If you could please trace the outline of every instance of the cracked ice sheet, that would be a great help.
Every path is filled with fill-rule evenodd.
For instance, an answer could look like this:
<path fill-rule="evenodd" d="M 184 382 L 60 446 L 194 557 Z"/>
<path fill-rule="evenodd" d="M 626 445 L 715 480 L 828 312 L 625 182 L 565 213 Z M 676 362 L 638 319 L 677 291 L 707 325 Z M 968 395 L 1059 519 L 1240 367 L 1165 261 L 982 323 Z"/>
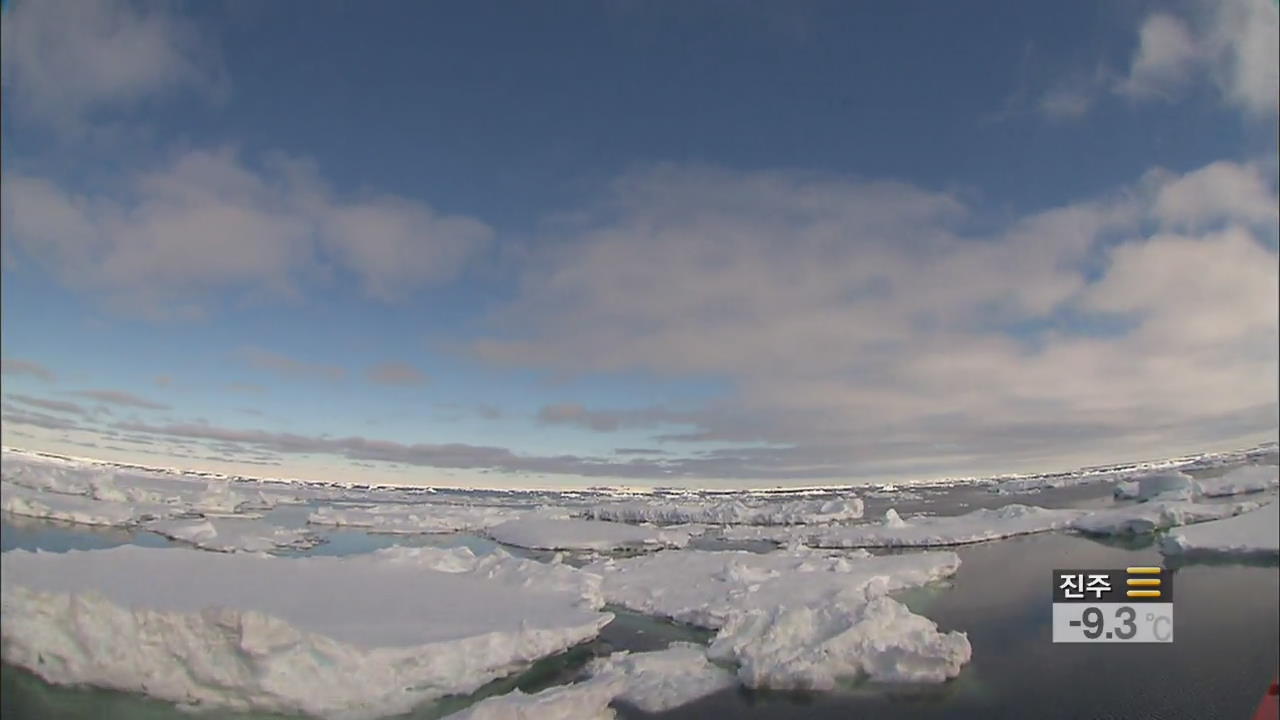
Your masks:
<path fill-rule="evenodd" d="M 863 503 L 858 497 L 840 500 L 812 500 L 770 501 L 749 504 L 738 500 L 693 500 L 681 501 L 659 500 L 635 500 L 605 504 L 585 509 L 583 514 L 590 519 L 629 522 L 647 522 L 663 524 L 700 523 L 706 524 L 775 525 L 812 524 L 856 519 L 862 517 Z"/>
<path fill-rule="evenodd" d="M 1265 491 L 1280 486 L 1280 469 L 1275 466 L 1246 466 L 1231 471 L 1219 477 L 1198 480 L 1200 492 L 1204 497 L 1219 497 Z"/>
<path fill-rule="evenodd" d="M 875 680 L 940 682 L 956 675 L 972 653 L 964 633 L 941 633 L 929 619 L 913 613 L 887 593 L 944 578 L 958 570 L 960 559 L 951 551 L 875 557 L 864 552 L 831 556 L 807 550 L 755 554 L 745 552 L 665 551 L 649 556 L 599 561 L 583 568 L 602 575 L 605 600 L 637 611 L 719 630 L 708 651 L 711 658 L 739 663 L 738 679 L 750 687 L 833 689 L 840 680 L 868 676 Z"/>
<path fill-rule="evenodd" d="M 591 550 L 604 552 L 615 549 L 642 547 L 683 547 L 689 543 L 691 535 L 690 530 L 639 526 L 616 522 L 526 516 L 489 528 L 485 533 L 496 541 L 525 548 L 555 550 Z"/>
<path fill-rule="evenodd" d="M 1212 504 L 1198 503 L 1182 500 L 1162 501 L 1145 502 L 1090 512 L 1074 521 L 1071 527 L 1084 533 L 1096 535 L 1126 535 L 1149 534 L 1161 529 L 1226 518 L 1258 508 L 1261 503 L 1252 501 Z"/>
<path fill-rule="evenodd" d="M 1232 518 L 1203 523 L 1171 532 L 1162 540 L 1161 551 L 1168 555 L 1191 553 L 1280 555 L 1280 503 L 1274 500 L 1265 506 Z"/>
<path fill-rule="evenodd" d="M 453 505 L 437 503 L 408 505 L 394 504 L 379 505 L 369 508 L 339 508 L 328 506 L 319 508 L 308 516 L 308 524 L 362 528 L 374 533 L 399 534 L 426 534 L 481 530 L 517 517 L 520 512 L 500 507 Z"/>
<path fill-rule="evenodd" d="M 1067 528 L 1087 511 L 1068 509 L 1049 509 L 1012 503 L 997 509 L 981 509 L 959 516 L 914 516 L 903 520 L 894 509 L 888 510 L 881 522 L 855 525 L 785 528 L 727 528 L 722 536 L 731 540 L 769 540 L 782 544 L 798 544 L 816 548 L 905 547 L 936 547 L 960 545 Z"/>
<path fill-rule="evenodd" d="M 144 525 L 145 529 L 174 540 L 188 543 L 202 549 L 220 552 L 264 552 L 286 548 L 303 549 L 312 547 L 322 542 L 318 536 L 305 530 L 279 527 L 260 520 L 244 518 L 206 518 L 194 520 L 164 520 L 151 522 Z"/>
<path fill-rule="evenodd" d="M 83 684 L 136 692 L 192 706 L 307 714 L 331 718 L 370 718 L 405 712 L 417 705 L 449 694 L 470 694 L 488 682 L 524 669 L 529 663 L 595 637 L 613 615 L 600 612 L 599 578 L 568 567 L 519 559 L 499 551 L 479 557 L 462 548 L 395 548 L 360 556 L 286 559 L 259 554 L 230 554 L 124 546 L 111 549 L 54 554 L 11 551 L 0 556 L 4 620 L 2 627 L 4 660 L 58 684 Z"/>
<path fill-rule="evenodd" d="M 88 525 L 126 527 L 136 525 L 144 521 L 166 518 L 179 513 L 181 509 L 173 506 L 150 503 L 127 503 L 96 499 L 83 496 L 40 491 L 5 481 L 0 481 L 0 509 L 10 514 Z"/>

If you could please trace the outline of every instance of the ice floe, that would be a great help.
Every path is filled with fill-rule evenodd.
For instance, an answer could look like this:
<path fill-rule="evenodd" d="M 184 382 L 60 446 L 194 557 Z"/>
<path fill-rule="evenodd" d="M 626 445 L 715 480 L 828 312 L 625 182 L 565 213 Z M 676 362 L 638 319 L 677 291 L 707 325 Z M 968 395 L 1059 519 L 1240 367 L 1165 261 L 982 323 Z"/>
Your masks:
<path fill-rule="evenodd" d="M 143 528 L 177 541 L 188 543 L 202 549 L 223 552 L 264 552 L 283 549 L 303 549 L 315 546 L 323 541 L 317 535 L 302 529 L 278 527 L 259 520 L 246 518 L 204 518 L 163 520 L 146 523 Z"/>
<path fill-rule="evenodd" d="M 408 534 L 446 533 L 483 529 L 515 518 L 520 513 L 509 508 L 482 506 L 452 505 L 440 503 L 410 505 L 388 503 L 367 507 L 345 507 L 321 506 L 308 516 L 308 524 L 361 528 L 373 533 Z"/>
<path fill-rule="evenodd" d="M 894 509 L 889 509 L 882 523 L 815 528 L 804 533 L 799 540 L 810 547 L 837 548 L 870 547 L 933 547 L 958 545 L 1050 531 L 1067 527 L 1085 511 L 1070 509 L 1052 509 L 1011 503 L 996 509 L 981 509 L 958 516 L 914 516 L 903 520 Z"/>
<path fill-rule="evenodd" d="M 592 519 L 629 522 L 647 522 L 664 524 L 698 523 L 724 525 L 795 525 L 843 521 L 861 518 L 863 511 L 863 502 L 855 497 L 836 500 L 802 500 L 748 503 L 738 500 L 636 500 L 602 504 L 584 510 L 584 515 Z"/>
<path fill-rule="evenodd" d="M 448 715 L 446 720 L 612 720 L 617 715 L 609 705 L 622 687 L 622 679 L 615 677 L 593 679 L 569 685 L 557 686 L 532 694 L 526 694 L 519 690 L 503 695 L 487 698 L 462 711 Z"/>
<path fill-rule="evenodd" d="M 609 551 L 615 549 L 646 547 L 683 547 L 690 542 L 691 532 L 683 529 L 631 525 L 623 523 L 565 518 L 526 516 L 491 527 L 485 533 L 494 540 L 511 545 L 533 549 Z"/>
<path fill-rule="evenodd" d="M 739 664 L 738 678 L 751 687 L 831 689 L 840 680 L 865 676 L 884 681 L 942 681 L 957 674 L 972 652 L 964 633 L 939 631 L 933 622 L 912 612 L 887 593 L 950 576 L 959 567 L 959 557 L 947 551 L 875 557 L 863 552 L 832 557 L 809 550 L 756 553 L 667 550 L 652 555 L 600 561 L 584 568 L 604 576 L 603 590 L 606 600 L 639 612 L 666 617 L 719 631 L 708 651 L 711 658 Z"/>
<path fill-rule="evenodd" d="M 1162 471 L 1147 473 L 1128 481 L 1117 483 L 1113 494 L 1117 499 L 1160 500 L 1190 500 L 1197 491 L 1196 481 L 1188 474 L 1175 470 Z"/>
<path fill-rule="evenodd" d="M 1089 534 L 1100 535 L 1128 535 L 1147 534 L 1167 528 L 1230 517 L 1257 508 L 1260 503 L 1246 502 L 1211 504 L 1177 500 L 1170 501 L 1157 500 L 1094 511 L 1077 519 L 1072 525 L 1073 529 Z"/>
<path fill-rule="evenodd" d="M 10 551 L 0 556 L 4 621 L 2 625 L 4 660 L 58 684 L 82 684 L 143 693 L 196 708 L 211 707 L 312 715 L 331 718 L 370 718 L 399 713 L 444 695 L 470 694 L 494 679 L 520 671 L 534 661 L 594 637 L 612 616 L 601 611 L 600 578 L 566 566 L 519 559 L 499 551 L 477 557 L 467 549 L 397 548 L 351 557 L 278 558 L 263 554 L 230 554 L 124 546 L 110 549 L 61 553 Z"/>
<path fill-rule="evenodd" d="M 594 678 L 615 678 L 620 681 L 617 698 L 649 713 L 661 712 L 683 705 L 737 684 L 732 674 L 708 660 L 705 647 L 689 643 L 677 642 L 663 650 L 648 652 L 618 652 L 606 657 L 595 659 L 588 665 L 588 671 Z"/>
<path fill-rule="evenodd" d="M 1280 554 L 1280 502 L 1273 501 L 1265 506 L 1232 518 L 1208 522 L 1170 532 L 1162 539 L 1161 550 L 1169 555 L 1202 553 L 1209 554 L 1240 554 L 1275 555 Z"/>
<path fill-rule="evenodd" d="M 1265 491 L 1280 487 L 1280 468 L 1272 465 L 1254 465 L 1234 469 L 1219 477 L 1198 480 L 1200 492 L 1204 497 L 1221 497 Z"/>
<path fill-rule="evenodd" d="M 145 521 L 165 518 L 177 514 L 179 510 L 174 506 L 149 503 L 136 503 L 99 500 L 84 496 L 40 491 L 6 481 L 0 481 L 0 509 L 11 514 L 87 525 L 129 527 Z"/>

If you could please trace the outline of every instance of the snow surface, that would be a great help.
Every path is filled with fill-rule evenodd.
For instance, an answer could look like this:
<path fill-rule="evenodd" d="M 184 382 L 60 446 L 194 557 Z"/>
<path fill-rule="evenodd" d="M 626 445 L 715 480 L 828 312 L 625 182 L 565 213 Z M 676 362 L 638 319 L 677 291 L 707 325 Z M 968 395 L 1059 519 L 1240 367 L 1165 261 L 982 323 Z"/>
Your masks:
<path fill-rule="evenodd" d="M 194 520 L 164 520 L 151 522 L 144 525 L 145 529 L 177 541 L 185 542 L 202 549 L 223 552 L 264 552 L 288 548 L 301 549 L 312 547 L 322 542 L 321 538 L 305 530 L 280 527 L 255 519 L 241 518 L 206 518 Z"/>
<path fill-rule="evenodd" d="M 1171 532 L 1162 540 L 1161 549 L 1165 554 L 1206 553 L 1237 554 L 1260 554 L 1275 555 L 1280 554 L 1280 502 L 1273 501 L 1265 506 L 1232 518 L 1209 522 Z"/>
<path fill-rule="evenodd" d="M 82 496 L 45 492 L 5 481 L 0 481 L 0 509 L 10 514 L 89 525 L 127 527 L 149 520 L 169 517 L 177 513 L 178 509 L 172 506 L 147 503 L 129 503 L 100 500 Z"/>
<path fill-rule="evenodd" d="M 1257 502 L 1245 502 L 1214 504 L 1199 503 L 1181 500 L 1167 501 L 1158 500 L 1091 512 L 1077 519 L 1072 525 L 1073 529 L 1089 534 L 1100 535 L 1130 535 L 1147 534 L 1167 528 L 1225 518 L 1255 509 L 1261 504 Z"/>
<path fill-rule="evenodd" d="M 606 551 L 614 549 L 642 547 L 683 547 L 689 543 L 691 534 L 688 530 L 638 526 L 623 523 L 575 519 L 529 516 L 515 519 L 487 529 L 488 536 L 499 542 L 526 548 L 556 550 L 585 550 Z"/>
<path fill-rule="evenodd" d="M 591 519 L 629 522 L 646 522 L 662 524 L 697 523 L 724 525 L 730 524 L 751 525 L 799 525 L 843 521 L 860 518 L 863 512 L 863 502 L 855 497 L 838 500 L 799 500 L 778 502 L 746 503 L 739 500 L 638 500 L 610 503 L 588 508 L 583 513 Z"/>
<path fill-rule="evenodd" d="M 1199 480 L 1198 484 L 1202 495 L 1208 497 L 1220 497 L 1264 491 L 1280 487 L 1280 467 L 1256 465 L 1238 468 L 1218 477 Z"/>
<path fill-rule="evenodd" d="M 633 610 L 719 630 L 708 652 L 712 659 L 739 663 L 738 679 L 752 687 L 831 689 L 842 679 L 865 676 L 884 681 L 942 681 L 956 675 L 972 653 L 964 633 L 939 631 L 932 621 L 914 614 L 887 593 L 944 578 L 958 570 L 960 559 L 952 552 L 931 552 L 875 557 L 864 552 L 831 556 L 807 550 L 779 551 L 767 554 L 669 550 L 647 556 L 605 560 L 588 565 L 585 569 L 602 575 L 605 600 Z"/>
<path fill-rule="evenodd" d="M 320 507 L 308 516 L 308 524 L 362 528 L 374 533 L 410 534 L 447 533 L 480 530 L 516 517 L 519 513 L 508 508 L 481 506 L 451 505 L 441 503 L 404 505 L 387 503 L 365 508 L 341 508 L 330 506 Z"/>
<path fill-rule="evenodd" d="M 621 682 L 618 698 L 648 713 L 662 712 L 691 702 L 737 684 L 732 674 L 708 660 L 705 647 L 689 643 L 678 642 L 661 651 L 632 653 L 624 651 L 593 660 L 588 667 L 588 672 L 595 678 L 615 678 Z"/>
<path fill-rule="evenodd" d="M 334 718 L 369 718 L 404 712 L 423 702 L 451 694 L 470 694 L 489 681 L 517 672 L 532 662 L 592 638 L 613 616 L 596 610 L 602 605 L 599 578 L 567 566 L 519 559 L 500 551 L 478 557 L 465 548 L 394 548 L 351 557 L 278 558 L 263 554 L 229 554 L 123 546 L 110 549 L 61 553 L 10 551 L 1 555 L 3 659 L 56 684 L 84 684 L 146 694 L 190 706 L 305 714 Z"/>

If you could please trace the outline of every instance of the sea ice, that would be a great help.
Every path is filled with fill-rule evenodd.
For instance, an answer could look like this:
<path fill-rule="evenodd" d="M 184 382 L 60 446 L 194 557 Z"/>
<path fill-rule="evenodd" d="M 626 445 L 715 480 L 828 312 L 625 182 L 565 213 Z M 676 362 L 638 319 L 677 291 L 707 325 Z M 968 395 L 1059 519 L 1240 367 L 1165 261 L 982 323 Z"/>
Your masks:
<path fill-rule="evenodd" d="M 1248 502 L 1209 504 L 1178 500 L 1169 501 L 1156 500 L 1090 512 L 1078 519 L 1072 524 L 1073 529 L 1089 534 L 1100 535 L 1127 535 L 1148 534 L 1162 529 L 1230 517 L 1257 508 L 1260 503 Z"/>
<path fill-rule="evenodd" d="M 684 547 L 690 540 L 690 532 L 686 530 L 630 525 L 625 523 L 549 517 L 525 516 L 491 527 L 485 532 L 488 536 L 499 542 L 526 548 L 556 550 L 585 550 L 606 551 L 614 549 L 644 547 Z"/>
<path fill-rule="evenodd" d="M 617 697 L 647 713 L 658 713 L 683 705 L 737 684 L 732 674 L 708 660 L 705 647 L 689 643 L 678 642 L 661 651 L 645 652 L 619 652 L 592 661 L 587 670 L 594 678 L 616 678 L 622 682 Z"/>
<path fill-rule="evenodd" d="M 617 715 L 609 705 L 621 688 L 622 680 L 615 676 L 604 678 L 597 678 L 569 685 L 557 686 L 532 694 L 526 694 L 517 689 L 507 694 L 487 698 L 459 712 L 451 714 L 444 720 L 612 720 Z"/>
<path fill-rule="evenodd" d="M 341 508 L 330 506 L 320 507 L 308 516 L 309 524 L 363 528 L 373 533 L 408 534 L 447 533 L 483 529 L 516 517 L 520 513 L 508 508 L 481 506 L 452 505 L 440 503 L 410 505 L 387 503 L 364 508 Z"/>
<path fill-rule="evenodd" d="M 1149 472 L 1129 481 L 1118 483 L 1113 491 L 1116 499 L 1160 500 L 1164 501 L 1189 500 L 1194 496 L 1197 490 L 1197 483 L 1189 474 L 1176 470 L 1163 470 L 1156 472 Z"/>
<path fill-rule="evenodd" d="M 875 557 L 864 552 L 831 556 L 808 550 L 755 553 L 668 550 L 647 556 L 602 560 L 584 568 L 602 575 L 605 599 L 633 610 L 719 630 L 708 652 L 711 658 L 738 663 L 740 680 L 751 687 L 831 689 L 841 679 L 865 676 L 884 681 L 942 681 L 957 674 L 972 652 L 964 633 L 939 631 L 932 621 L 914 614 L 887 593 L 950 576 L 959 566 L 959 557 L 949 551 Z"/>
<path fill-rule="evenodd" d="M 891 508 L 881 523 L 817 528 L 802 534 L 799 541 L 812 547 L 837 548 L 868 547 L 922 547 L 958 545 L 1049 531 L 1067 527 L 1085 512 L 1071 509 L 1049 509 L 1018 504 L 1011 504 L 995 509 L 981 509 L 958 516 L 915 516 L 904 520 Z"/>
<path fill-rule="evenodd" d="M 1171 532 L 1162 539 L 1161 550 L 1166 554 L 1202 553 L 1275 555 L 1280 554 L 1280 502 L 1273 501 L 1265 506 L 1232 518 L 1203 523 Z"/>
<path fill-rule="evenodd" d="M 662 524 L 697 523 L 723 525 L 791 525 L 833 522 L 861 518 L 863 510 L 863 502 L 855 497 L 838 500 L 817 500 L 767 501 L 748 504 L 739 500 L 687 500 L 683 501 L 655 500 L 637 500 L 603 504 L 584 510 L 585 516 L 593 519 L 628 522 L 648 522 Z"/>
<path fill-rule="evenodd" d="M 256 519 L 240 518 L 206 518 L 191 520 L 164 520 L 151 522 L 144 525 L 145 529 L 175 540 L 188 543 L 202 549 L 223 552 L 264 552 L 288 548 L 301 549 L 312 547 L 322 542 L 321 538 L 306 530 L 280 527 Z"/>
<path fill-rule="evenodd" d="M 1265 491 L 1280 486 L 1280 469 L 1276 466 L 1255 465 L 1237 468 L 1219 477 L 1198 480 L 1201 494 L 1207 497 L 1219 497 Z"/>
<path fill-rule="evenodd" d="M 565 565 L 536 563 L 498 551 L 478 557 L 465 548 L 394 548 L 351 557 L 280 558 L 262 554 L 230 554 L 123 546 L 110 549 L 61 553 L 10 551 L 1 555 L 3 659 L 56 684 L 81 684 L 142 693 L 188 706 L 305 714 L 331 718 L 370 718 L 403 712 L 444 695 L 473 693 L 487 682 L 520 671 L 534 661 L 594 637 L 613 615 L 601 612 L 600 578 Z"/>
<path fill-rule="evenodd" d="M 10 514 L 89 525 L 125 527 L 138 524 L 144 521 L 169 517 L 177 513 L 178 509 L 172 506 L 147 503 L 128 503 L 99 500 L 84 496 L 40 491 L 6 481 L 0 481 L 0 509 Z"/>

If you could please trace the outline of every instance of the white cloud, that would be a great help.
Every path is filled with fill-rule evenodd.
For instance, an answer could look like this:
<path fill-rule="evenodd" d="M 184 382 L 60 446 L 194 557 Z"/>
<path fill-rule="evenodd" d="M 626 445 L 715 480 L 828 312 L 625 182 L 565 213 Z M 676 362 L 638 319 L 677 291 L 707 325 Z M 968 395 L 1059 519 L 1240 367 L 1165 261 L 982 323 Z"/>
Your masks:
<path fill-rule="evenodd" d="M 1256 174 L 1250 166 L 1220 163 L 1182 177 L 1163 175 L 1097 200 L 1061 207 L 1017 220 L 998 233 L 976 237 L 959 232 L 969 211 L 955 197 L 909 186 L 775 173 L 746 174 L 674 168 L 629 176 L 616 185 L 616 199 L 589 227 L 534 261 L 500 326 L 511 330 L 476 343 L 479 357 L 510 365 L 534 364 L 557 372 L 643 372 L 727 379 L 734 392 L 716 405 L 684 417 L 697 428 L 675 437 L 713 441 L 767 441 L 782 446 L 752 451 L 752 462 L 726 465 L 808 476 L 817 471 L 1006 470 L 1021 465 L 1058 466 L 1171 452 L 1275 432 L 1277 253 L 1254 234 L 1266 195 L 1274 209 L 1275 190 L 1241 181 Z M 572 407 L 549 414 L 555 421 L 611 427 L 616 411 Z M 1181 192 L 1221 181 L 1235 189 L 1198 192 L 1195 205 L 1178 205 Z M 1165 230 L 1147 235 L 1150 217 L 1164 221 Z"/>
<path fill-rule="evenodd" d="M 1128 75 L 1118 88 L 1119 92 L 1137 97 L 1165 96 L 1185 85 L 1189 79 L 1189 74 L 1194 65 L 1202 59 L 1202 51 L 1185 22 L 1176 17 L 1161 12 L 1146 17 L 1139 31 L 1139 44 L 1132 61 Z"/>
<path fill-rule="evenodd" d="M 421 203 L 391 196 L 374 201 L 348 201 L 335 197 L 311 165 L 279 158 L 260 171 L 248 168 L 231 148 L 183 153 L 165 167 L 122 179 L 120 186 L 95 193 L 80 193 L 45 179 L 10 171 L 3 175 L 3 216 L 6 253 L 14 246 L 56 273 L 66 285 L 102 295 L 112 304 L 162 316 L 199 314 L 203 301 L 216 292 L 233 291 L 249 298 L 265 296 L 297 298 L 305 282 L 319 278 L 330 265 L 356 274 L 368 296 L 387 301 L 450 277 L 490 238 L 487 226 L 470 218 L 440 215 Z"/>
<path fill-rule="evenodd" d="M 7 105 L 62 130 L 76 130 L 86 116 L 100 109 L 117 108 L 166 92 L 184 88 L 206 95 L 216 95 L 225 83 L 218 54 L 191 23 L 173 13 L 166 4 L 128 0 L 97 0 L 88 3 L 71 0 L 12 0 L 2 24 L 3 82 Z"/>
<path fill-rule="evenodd" d="M 1153 210 L 1155 217 L 1166 227 L 1198 229 L 1227 219 L 1261 228 L 1274 227 L 1280 218 L 1275 197 L 1275 191 L 1264 177 L 1260 167 L 1229 162 L 1216 162 L 1202 168 L 1159 184 Z M 1153 178 L 1163 178 L 1167 173 L 1153 173 Z"/>

